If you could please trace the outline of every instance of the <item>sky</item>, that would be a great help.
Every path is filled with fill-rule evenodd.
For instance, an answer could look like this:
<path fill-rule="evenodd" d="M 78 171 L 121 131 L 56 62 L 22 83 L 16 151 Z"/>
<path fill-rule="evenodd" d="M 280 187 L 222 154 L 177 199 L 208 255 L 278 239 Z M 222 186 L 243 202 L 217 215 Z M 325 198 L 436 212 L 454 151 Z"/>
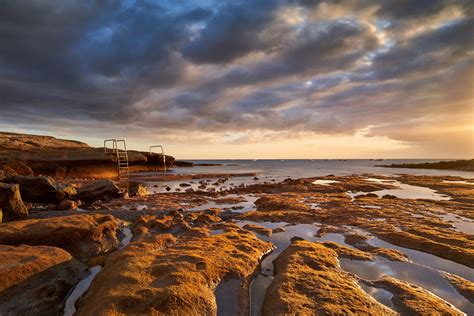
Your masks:
<path fill-rule="evenodd" d="M 333 1 L 289 0 L 250 0 L 244 1 L 208 0 L 126 1 L 96 0 L 2 0 L 0 7 L 0 130 L 49 135 L 85 141 L 94 146 L 101 146 L 104 138 L 125 138 L 129 148 L 145 150 L 150 145 L 163 144 L 166 152 L 178 158 L 309 158 L 474 158 L 474 2 L 467 0 L 337 0 Z"/>

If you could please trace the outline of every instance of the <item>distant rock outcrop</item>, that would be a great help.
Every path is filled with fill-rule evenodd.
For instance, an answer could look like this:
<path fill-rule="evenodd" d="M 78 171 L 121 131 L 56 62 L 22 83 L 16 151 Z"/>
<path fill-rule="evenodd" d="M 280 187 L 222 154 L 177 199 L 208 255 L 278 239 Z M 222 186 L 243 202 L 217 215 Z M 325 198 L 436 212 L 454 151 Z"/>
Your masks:
<path fill-rule="evenodd" d="M 474 159 L 469 160 L 458 160 L 450 161 L 428 162 L 424 163 L 404 164 L 379 165 L 376 167 L 400 168 L 421 169 L 432 169 L 449 170 L 470 171 L 474 171 Z"/>

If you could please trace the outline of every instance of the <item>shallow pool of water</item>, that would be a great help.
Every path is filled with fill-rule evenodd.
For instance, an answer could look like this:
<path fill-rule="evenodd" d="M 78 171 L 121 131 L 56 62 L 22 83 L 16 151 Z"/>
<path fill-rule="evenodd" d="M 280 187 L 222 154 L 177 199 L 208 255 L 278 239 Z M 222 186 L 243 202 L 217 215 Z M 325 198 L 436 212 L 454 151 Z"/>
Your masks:
<path fill-rule="evenodd" d="M 122 229 L 122 233 L 123 233 L 125 237 L 121 240 L 121 247 L 124 247 L 130 243 L 130 242 L 133 237 L 133 235 L 130 228 L 129 227 L 125 227 Z"/>
<path fill-rule="evenodd" d="M 383 304 L 388 307 L 393 309 L 394 306 L 392 300 L 393 294 L 390 292 L 384 289 L 378 288 L 361 283 L 360 286 L 361 284 L 362 289 L 379 302 Z"/>
<path fill-rule="evenodd" d="M 285 250 L 291 243 L 291 238 L 296 237 L 300 237 L 312 241 L 316 240 L 315 234 L 317 233 L 318 227 L 311 224 L 305 224 L 289 225 L 284 222 L 265 222 L 239 221 L 237 223 L 241 228 L 247 224 L 258 225 L 272 230 L 279 227 L 284 227 L 285 231 L 273 234 L 270 237 L 261 235 L 256 233 L 259 238 L 266 241 L 272 242 L 275 247 L 273 251 L 262 260 L 261 265 L 261 271 L 254 280 L 252 280 L 250 287 L 250 315 L 261 315 L 266 290 L 273 279 L 274 270 L 273 266 L 273 262 L 283 250 Z"/>
<path fill-rule="evenodd" d="M 64 316 L 73 316 L 76 311 L 75 304 L 78 299 L 87 291 L 96 275 L 102 268 L 99 266 L 95 266 L 90 268 L 90 272 L 89 276 L 82 280 L 77 284 L 73 290 L 69 295 L 66 300 L 64 310 Z"/>
<path fill-rule="evenodd" d="M 358 195 L 363 195 L 369 193 L 375 194 L 379 197 L 386 195 L 391 195 L 395 196 L 399 198 L 410 199 L 418 199 L 441 200 L 449 200 L 451 197 L 437 193 L 435 190 L 425 187 L 415 186 L 407 184 L 394 180 L 384 180 L 372 178 L 367 178 L 368 182 L 369 181 L 397 186 L 397 189 L 386 189 L 375 191 L 369 192 L 365 192 L 359 191 L 357 192 L 349 191 L 345 193 L 350 196 L 353 201 L 354 197 Z"/>
<path fill-rule="evenodd" d="M 367 241 L 369 245 L 390 249 L 397 250 L 407 255 L 409 259 L 413 262 L 421 265 L 425 265 L 435 269 L 441 270 L 447 272 L 460 276 L 474 283 L 474 270 L 468 267 L 458 263 L 430 254 L 416 250 L 397 246 L 374 237 L 372 237 Z"/>
<path fill-rule="evenodd" d="M 319 179 L 312 182 L 312 183 L 316 185 L 329 185 L 331 184 L 340 182 L 341 181 L 331 180 L 327 180 Z"/>
<path fill-rule="evenodd" d="M 451 222 L 451 224 L 453 224 L 455 230 L 466 233 L 467 234 L 474 235 L 474 220 L 469 219 L 461 216 L 449 213 L 441 215 L 438 215 L 446 222 Z"/>
<path fill-rule="evenodd" d="M 459 184 L 474 185 L 474 182 L 471 182 L 459 180 L 443 180 L 443 183 Z"/>
<path fill-rule="evenodd" d="M 199 206 L 189 209 L 189 211 L 200 211 L 212 208 L 230 209 L 234 207 L 233 212 L 240 213 L 244 213 L 256 209 L 255 202 L 259 197 L 251 194 L 244 194 L 240 195 L 230 194 L 221 197 L 218 199 L 242 197 L 246 200 L 241 202 L 235 203 L 218 203 L 213 200 Z"/>
<path fill-rule="evenodd" d="M 215 293 L 217 305 L 217 316 L 223 316 L 238 315 L 239 307 L 238 293 L 241 286 L 242 282 L 241 280 L 233 279 L 227 280 L 222 280 L 215 289 Z"/>
<path fill-rule="evenodd" d="M 341 258 L 340 262 L 342 269 L 355 274 L 360 277 L 367 280 L 374 280 L 382 278 L 385 274 L 396 278 L 402 280 L 419 285 L 435 294 L 446 301 L 452 304 L 456 307 L 470 315 L 474 312 L 474 305 L 456 291 L 440 273 L 439 271 L 429 267 L 409 262 L 383 261 L 360 261 Z"/>

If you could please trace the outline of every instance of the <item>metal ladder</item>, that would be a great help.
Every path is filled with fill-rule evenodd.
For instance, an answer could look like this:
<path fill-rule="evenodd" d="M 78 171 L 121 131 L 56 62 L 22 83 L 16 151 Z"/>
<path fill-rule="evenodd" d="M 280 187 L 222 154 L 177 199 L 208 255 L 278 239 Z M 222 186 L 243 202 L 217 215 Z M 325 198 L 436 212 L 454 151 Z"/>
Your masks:
<path fill-rule="evenodd" d="M 125 139 L 109 139 L 104 141 L 104 154 L 107 156 L 111 156 L 113 161 L 116 156 L 116 158 L 118 169 L 118 173 L 119 187 L 123 189 L 127 193 L 129 190 L 129 178 L 130 180 L 128 154 Z M 106 144 L 110 142 L 112 143 L 112 149 L 108 148 Z"/>
<path fill-rule="evenodd" d="M 154 154 L 156 154 L 151 150 L 154 148 L 161 148 L 162 155 L 163 159 L 164 169 L 165 173 L 167 169 L 166 166 L 166 159 L 163 146 L 161 145 L 156 145 L 152 146 L 149 146 L 150 157 L 151 156 Z M 158 169 L 157 167 L 156 170 Z"/>

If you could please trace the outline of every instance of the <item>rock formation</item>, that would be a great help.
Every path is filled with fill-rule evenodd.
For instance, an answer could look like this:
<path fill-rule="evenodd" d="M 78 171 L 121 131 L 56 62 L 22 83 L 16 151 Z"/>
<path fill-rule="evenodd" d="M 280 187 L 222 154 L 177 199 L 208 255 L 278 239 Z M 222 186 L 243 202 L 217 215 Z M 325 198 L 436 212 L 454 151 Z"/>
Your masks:
<path fill-rule="evenodd" d="M 55 180 L 53 178 L 46 176 L 41 176 L 37 177 L 31 176 L 14 176 L 3 179 L 2 182 L 9 183 L 14 183 L 19 185 L 20 189 L 21 195 L 24 201 L 28 202 L 50 204 L 57 204 L 63 199 L 65 195 L 58 187 Z"/>
<path fill-rule="evenodd" d="M 338 257 L 337 253 L 321 244 L 298 240 L 292 243 L 287 249 L 282 252 L 274 262 L 276 272 L 275 277 L 267 291 L 263 308 L 263 315 L 315 315 L 346 315 L 353 314 L 376 315 L 395 315 L 396 313 L 379 303 L 360 288 L 356 278 L 339 268 Z"/>
<path fill-rule="evenodd" d="M 3 213 L 3 220 L 4 222 L 24 219 L 28 219 L 28 211 L 22 200 L 19 187 L 17 184 L 9 184 L 0 182 L 0 214 Z M 0 224 L 2 221 L 0 217 Z"/>
<path fill-rule="evenodd" d="M 88 258 L 101 253 L 116 249 L 119 244 L 117 237 L 117 230 L 119 229 L 120 221 L 112 216 L 108 215 L 100 215 L 74 215 L 44 219 L 33 219 L 15 222 L 0 224 L 0 244 L 9 245 L 44 245 L 53 246 L 64 249 L 76 257 L 83 258 Z"/>
<path fill-rule="evenodd" d="M 93 202 L 97 200 L 108 200 L 119 197 L 122 195 L 119 188 L 110 180 L 100 180 L 94 182 L 88 183 L 78 188 L 76 198 L 84 202 L 89 203 Z"/>
<path fill-rule="evenodd" d="M 0 245 L 0 315 L 62 315 L 65 299 L 76 283 L 87 275 L 87 267 L 75 259 L 67 252 L 59 248 L 47 246 L 29 246 L 25 245 L 13 246 Z"/>
<path fill-rule="evenodd" d="M 94 178 L 113 178 L 117 176 L 117 164 L 112 157 L 104 156 L 104 148 L 93 148 L 84 143 L 72 140 L 65 140 L 47 136 L 32 135 L 0 132 L 0 168 L 6 176 L 17 175 L 17 174 L 28 175 L 23 172 L 19 173 L 9 167 L 12 161 L 18 161 L 24 164 L 36 174 L 40 174 L 52 176 L 56 178 L 70 178 L 74 177 L 79 178 L 89 177 Z M 129 163 L 131 170 L 154 170 L 157 166 L 162 168 L 163 162 L 163 157 L 159 154 L 155 154 L 151 157 L 148 152 L 130 151 L 128 153 Z M 174 158 L 170 156 L 165 156 L 165 162 L 168 169 L 174 164 Z"/>
<path fill-rule="evenodd" d="M 108 258 L 103 269 L 97 276 L 90 289 L 78 304 L 78 315 L 139 314 L 170 315 L 216 315 L 216 303 L 214 293 L 215 286 L 226 276 L 245 279 L 249 277 L 257 267 L 260 257 L 270 249 L 271 245 L 256 238 L 253 233 L 243 230 L 233 230 L 217 236 L 206 236 L 204 229 L 193 229 L 176 236 L 169 234 L 153 234 L 144 236 Z"/>

